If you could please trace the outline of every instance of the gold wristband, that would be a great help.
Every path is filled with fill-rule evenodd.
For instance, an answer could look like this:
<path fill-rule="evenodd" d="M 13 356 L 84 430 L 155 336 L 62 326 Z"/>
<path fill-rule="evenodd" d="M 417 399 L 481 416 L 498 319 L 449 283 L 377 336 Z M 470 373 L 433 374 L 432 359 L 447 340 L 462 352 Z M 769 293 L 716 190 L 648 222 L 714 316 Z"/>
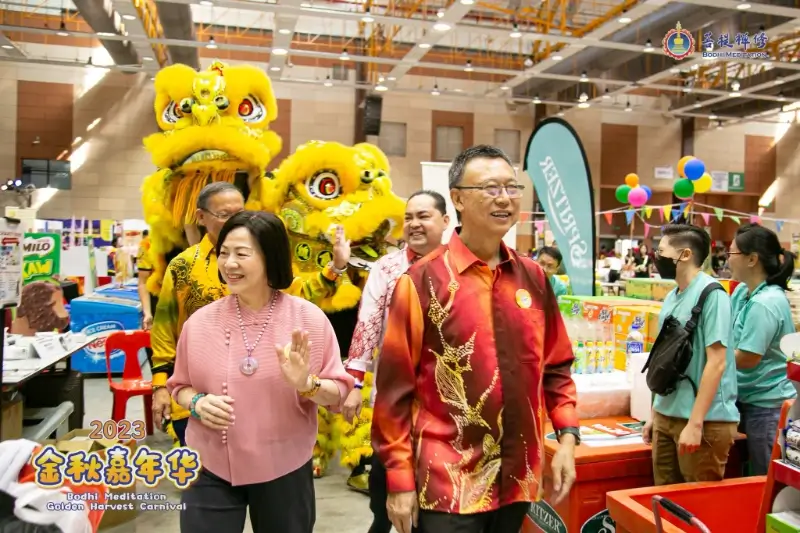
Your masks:
<path fill-rule="evenodd" d="M 310 398 L 316 395 L 319 391 L 321 387 L 322 383 L 319 377 L 313 374 L 310 376 L 311 384 L 311 388 L 307 391 L 299 392 L 300 396 L 307 398 Z"/>
<path fill-rule="evenodd" d="M 330 263 L 323 268 L 322 273 L 323 277 L 327 279 L 328 281 L 333 282 L 337 281 L 340 275 L 334 271 L 332 263 Z"/>

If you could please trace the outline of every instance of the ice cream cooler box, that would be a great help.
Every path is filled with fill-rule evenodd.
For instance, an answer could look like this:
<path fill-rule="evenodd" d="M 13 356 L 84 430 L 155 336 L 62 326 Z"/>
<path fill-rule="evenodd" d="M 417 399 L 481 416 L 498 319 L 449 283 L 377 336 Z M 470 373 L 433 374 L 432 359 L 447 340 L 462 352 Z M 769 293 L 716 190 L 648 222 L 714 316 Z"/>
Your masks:
<path fill-rule="evenodd" d="M 141 328 L 141 304 L 136 300 L 99 296 L 93 295 L 75 298 L 70 304 L 71 324 L 71 331 L 83 333 L 88 336 L 99 336 L 99 338 L 74 355 L 71 360 L 72 368 L 85 374 L 100 373 L 106 373 L 105 337 L 116 331 L 136 330 Z M 121 373 L 124 367 L 125 354 L 120 350 L 115 350 L 110 357 L 110 365 L 112 373 Z M 147 357 L 143 351 L 140 355 L 140 360 Z"/>

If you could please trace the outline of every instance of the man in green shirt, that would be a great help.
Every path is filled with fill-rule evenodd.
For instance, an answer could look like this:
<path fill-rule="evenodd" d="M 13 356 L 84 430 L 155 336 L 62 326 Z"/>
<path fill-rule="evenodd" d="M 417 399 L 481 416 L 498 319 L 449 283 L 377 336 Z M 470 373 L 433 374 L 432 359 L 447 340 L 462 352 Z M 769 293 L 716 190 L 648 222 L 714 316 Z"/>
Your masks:
<path fill-rule="evenodd" d="M 549 279 L 556 297 L 558 298 L 569 293 L 568 287 L 557 275 L 563 261 L 563 257 L 559 249 L 554 246 L 545 246 L 538 251 L 537 261 L 544 271 Z"/>
<path fill-rule="evenodd" d="M 644 425 L 643 434 L 645 441 L 652 444 L 655 485 L 703 481 L 717 481 L 723 478 L 729 452 L 737 432 L 739 413 L 736 406 L 737 390 L 736 364 L 732 336 L 731 302 L 723 290 L 714 290 L 707 296 L 692 343 L 692 358 L 686 371 L 687 379 L 679 381 L 677 389 L 667 396 L 655 395 L 651 420 Z M 667 317 L 673 316 L 685 325 L 705 286 L 717 281 L 700 270 L 710 251 L 710 237 L 703 229 L 689 225 L 670 225 L 665 228 L 658 246 L 655 264 L 662 278 L 676 280 L 677 288 L 670 292 L 663 303 L 659 321 L 660 328 Z M 692 383 L 697 387 L 696 395 Z"/>

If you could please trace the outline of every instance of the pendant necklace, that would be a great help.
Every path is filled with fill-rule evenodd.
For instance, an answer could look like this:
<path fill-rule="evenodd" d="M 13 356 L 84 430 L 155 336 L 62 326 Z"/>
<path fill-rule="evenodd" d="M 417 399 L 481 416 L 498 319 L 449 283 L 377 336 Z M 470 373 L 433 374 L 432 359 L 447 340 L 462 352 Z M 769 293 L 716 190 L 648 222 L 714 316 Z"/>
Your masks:
<path fill-rule="evenodd" d="M 246 356 L 240 364 L 240 370 L 244 375 L 249 376 L 255 373 L 258 367 L 258 362 L 253 356 L 254 351 L 270 323 L 274 308 L 278 295 L 278 291 L 274 291 L 271 300 L 266 320 L 259 333 L 252 347 L 249 344 L 241 312 L 240 304 L 238 296 L 236 296 L 236 304 L 237 316 L 245 347 L 246 352 Z"/>

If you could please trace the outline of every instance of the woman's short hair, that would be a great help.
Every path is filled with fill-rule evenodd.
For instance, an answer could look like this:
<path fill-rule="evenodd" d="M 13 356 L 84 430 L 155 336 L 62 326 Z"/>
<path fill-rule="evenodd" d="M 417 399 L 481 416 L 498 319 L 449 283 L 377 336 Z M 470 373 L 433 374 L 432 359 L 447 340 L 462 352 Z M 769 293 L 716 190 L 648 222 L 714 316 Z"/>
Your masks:
<path fill-rule="evenodd" d="M 246 228 L 253 237 L 265 261 L 266 274 L 269 287 L 276 290 L 284 290 L 290 287 L 293 281 L 293 277 L 290 246 L 287 231 L 283 222 L 279 217 L 271 213 L 246 210 L 235 214 L 227 220 L 220 232 L 217 243 L 216 252 L 219 257 L 221 248 L 230 232 L 241 227 Z"/>

